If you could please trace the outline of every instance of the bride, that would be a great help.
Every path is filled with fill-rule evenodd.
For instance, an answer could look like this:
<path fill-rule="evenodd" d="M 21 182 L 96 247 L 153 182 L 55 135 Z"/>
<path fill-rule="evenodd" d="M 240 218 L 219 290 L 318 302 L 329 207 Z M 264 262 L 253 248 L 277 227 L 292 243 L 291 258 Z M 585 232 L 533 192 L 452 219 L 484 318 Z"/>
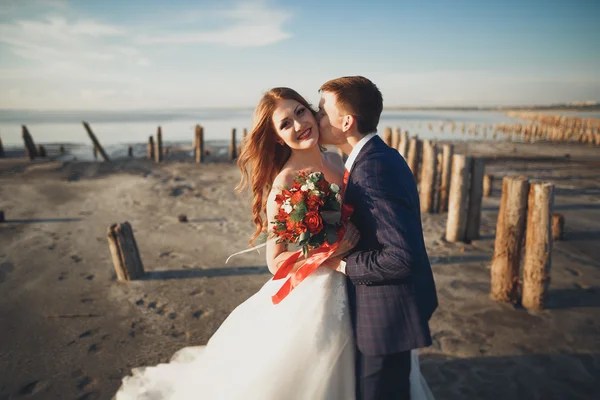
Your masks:
<path fill-rule="evenodd" d="M 346 276 L 332 269 L 321 266 L 306 278 L 279 303 L 274 305 L 272 299 L 287 279 L 270 280 L 257 292 L 233 311 L 209 340 L 206 346 L 186 347 L 177 352 L 168 364 L 133 369 L 132 376 L 125 377 L 116 395 L 117 400 L 140 399 L 278 400 L 282 399 L 331 400 L 355 400 L 355 346 L 346 290 Z M 280 208 L 274 199 L 282 187 L 290 186 L 298 170 L 321 171 L 328 181 L 342 186 L 344 166 L 339 155 L 322 152 L 318 144 L 319 131 L 314 112 L 306 100 L 290 88 L 274 88 L 265 94 L 255 110 L 253 128 L 246 140 L 238 162 L 242 174 L 241 191 L 250 185 L 254 196 L 252 205 L 253 219 L 256 229 L 250 243 L 266 230 Z M 268 269 L 274 274 L 292 252 L 284 245 L 269 239 L 265 247 Z M 419 371 L 418 358 L 415 351 L 412 356 L 411 385 L 411 399 L 433 399 Z M 348 223 L 345 235 L 332 258 L 346 253 L 356 245 L 360 236 L 355 227 Z M 298 261 L 292 272 L 302 264 Z"/>

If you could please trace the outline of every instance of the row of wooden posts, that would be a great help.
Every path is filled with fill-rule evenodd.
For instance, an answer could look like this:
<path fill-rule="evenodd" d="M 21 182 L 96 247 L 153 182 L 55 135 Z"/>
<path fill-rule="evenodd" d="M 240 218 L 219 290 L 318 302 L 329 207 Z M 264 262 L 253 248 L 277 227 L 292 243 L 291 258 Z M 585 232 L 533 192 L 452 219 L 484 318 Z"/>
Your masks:
<path fill-rule="evenodd" d="M 445 239 L 450 242 L 470 242 L 480 237 L 480 220 L 482 197 L 491 195 L 493 176 L 485 174 L 485 159 L 459 154 L 454 154 L 454 147 L 451 143 L 441 145 L 429 140 L 420 140 L 416 134 L 409 138 L 408 131 L 402 131 L 398 128 L 394 129 L 386 128 L 383 135 L 383 140 L 391 147 L 396 148 L 405 159 L 415 178 L 419 192 L 420 202 L 420 212 L 425 213 L 439 213 L 448 212 L 448 219 Z"/>
<path fill-rule="evenodd" d="M 554 184 L 547 182 L 531 182 L 524 176 L 503 178 L 500 208 L 497 223 L 493 258 L 491 265 L 491 298 L 503 302 L 516 303 L 520 301 L 523 307 L 532 310 L 538 310 L 544 308 L 550 281 L 551 253 L 554 240 L 561 240 L 564 226 L 564 216 L 552 213 L 554 202 Z"/>
<path fill-rule="evenodd" d="M 464 122 L 459 125 L 452 121 L 443 121 L 439 123 L 440 132 L 444 133 L 447 124 L 452 134 L 457 129 L 466 134 L 487 138 L 489 130 L 493 139 L 497 139 L 498 135 L 503 135 L 509 141 L 517 141 L 529 143 L 544 141 L 565 143 L 570 142 L 600 146 L 600 119 L 589 119 L 578 117 L 550 116 L 537 114 L 519 113 L 509 114 L 509 116 L 530 119 L 530 124 L 518 123 L 472 124 L 468 127 Z M 428 123 L 429 132 L 434 130 L 434 123 Z"/>
<path fill-rule="evenodd" d="M 521 294 L 523 307 L 536 310 L 543 308 L 548 287 L 551 259 L 552 241 L 563 239 L 564 216 L 552 213 L 554 198 L 554 186 L 550 183 L 531 183 L 524 177 L 505 177 L 502 182 L 501 203 L 497 222 L 492 271 L 491 298 L 500 301 L 518 302 Z M 453 146 L 445 143 L 440 150 L 438 145 L 428 140 L 422 142 L 415 136 L 409 139 L 406 131 L 386 129 L 383 136 L 384 141 L 402 154 L 415 177 L 418 186 L 422 213 L 448 212 L 445 237 L 448 242 L 469 242 L 480 237 L 480 226 L 482 197 L 491 196 L 493 176 L 485 174 L 485 163 L 483 159 L 460 154 L 453 154 Z M 523 268 L 523 281 L 519 279 L 519 268 L 521 260 L 521 245 L 525 243 L 525 260 Z"/>
<path fill-rule="evenodd" d="M 164 157 L 169 150 L 163 147 L 163 140 L 162 129 L 159 125 L 157 129 L 156 137 L 150 136 L 147 145 L 147 158 L 158 163 L 163 161 Z M 36 146 L 27 126 L 22 125 L 22 136 L 27 157 L 31 160 L 42 157 L 46 157 L 46 151 L 43 145 Z M 197 164 L 205 161 L 206 152 L 204 138 L 204 128 L 200 125 L 196 125 L 194 137 L 194 158 Z M 89 123 L 83 121 L 82 123 L 93 144 L 93 155 L 96 160 L 99 154 L 105 162 L 111 160 L 91 128 Z M 233 160 L 237 159 L 241 148 L 241 144 L 237 145 L 236 134 L 236 129 L 232 127 L 229 145 L 228 156 L 229 160 Z M 0 137 L 0 157 L 4 157 L 4 149 Z M 247 136 L 247 128 L 243 128 L 242 144 Z M 133 158 L 133 148 L 129 145 L 128 152 L 128 156 Z M 63 146 L 60 147 L 61 154 L 65 154 L 65 150 Z"/>

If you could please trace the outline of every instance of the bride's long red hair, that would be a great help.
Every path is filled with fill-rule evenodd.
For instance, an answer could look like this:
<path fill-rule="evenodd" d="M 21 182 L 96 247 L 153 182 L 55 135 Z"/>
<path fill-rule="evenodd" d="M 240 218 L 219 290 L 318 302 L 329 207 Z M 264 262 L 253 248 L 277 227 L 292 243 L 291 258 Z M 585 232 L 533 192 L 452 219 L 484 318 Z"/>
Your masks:
<path fill-rule="evenodd" d="M 268 222 L 266 218 L 266 210 L 267 198 L 274 180 L 290 157 L 291 149 L 284 143 L 283 145 L 278 142 L 278 136 L 272 119 L 278 100 L 294 100 L 302 104 L 316 116 L 315 112 L 310 105 L 302 96 L 292 89 L 284 87 L 278 87 L 270 90 L 264 94 L 254 112 L 253 126 L 251 131 L 244 141 L 237 163 L 241 171 L 242 177 L 237 189 L 241 192 L 250 186 L 253 194 L 252 208 L 253 222 L 256 228 L 249 242 L 254 246 L 254 241 L 262 232 L 266 232 L 268 228 Z"/>

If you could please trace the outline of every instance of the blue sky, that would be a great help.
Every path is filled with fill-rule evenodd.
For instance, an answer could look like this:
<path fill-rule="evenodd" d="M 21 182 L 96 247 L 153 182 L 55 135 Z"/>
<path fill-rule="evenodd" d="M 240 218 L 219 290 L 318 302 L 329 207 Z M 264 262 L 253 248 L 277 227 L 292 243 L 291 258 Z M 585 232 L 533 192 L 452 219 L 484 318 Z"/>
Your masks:
<path fill-rule="evenodd" d="M 338 76 L 359 74 L 371 78 L 383 91 L 385 106 L 438 106 L 543 104 L 587 100 L 600 101 L 600 0 L 553 1 L 377 1 L 284 1 L 280 0 L 220 1 L 126 1 L 0 0 L 0 108 L 39 109 L 133 109 L 213 107 L 253 107 L 264 91 L 274 86 L 290 86 L 316 103 L 320 84 Z"/>

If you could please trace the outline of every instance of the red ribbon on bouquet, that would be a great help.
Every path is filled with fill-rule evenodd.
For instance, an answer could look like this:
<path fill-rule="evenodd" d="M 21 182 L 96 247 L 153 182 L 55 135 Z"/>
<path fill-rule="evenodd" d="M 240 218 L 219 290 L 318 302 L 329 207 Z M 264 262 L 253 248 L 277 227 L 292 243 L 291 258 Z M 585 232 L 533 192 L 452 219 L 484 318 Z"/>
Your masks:
<path fill-rule="evenodd" d="M 338 241 L 331 245 L 326 242 L 321 245 L 314 254 L 307 258 L 301 267 L 299 267 L 293 275 L 289 278 L 272 298 L 273 304 L 278 304 L 297 286 L 308 276 L 313 272 L 326 260 L 333 254 L 338 247 L 345 233 L 345 227 L 342 225 L 337 231 Z M 285 278 L 291 271 L 299 258 L 302 254 L 302 250 L 299 250 L 286 259 L 274 275 L 273 280 L 277 280 Z M 346 222 L 353 212 L 353 207 L 347 204 L 343 204 L 341 212 L 341 219 L 342 223 Z"/>

